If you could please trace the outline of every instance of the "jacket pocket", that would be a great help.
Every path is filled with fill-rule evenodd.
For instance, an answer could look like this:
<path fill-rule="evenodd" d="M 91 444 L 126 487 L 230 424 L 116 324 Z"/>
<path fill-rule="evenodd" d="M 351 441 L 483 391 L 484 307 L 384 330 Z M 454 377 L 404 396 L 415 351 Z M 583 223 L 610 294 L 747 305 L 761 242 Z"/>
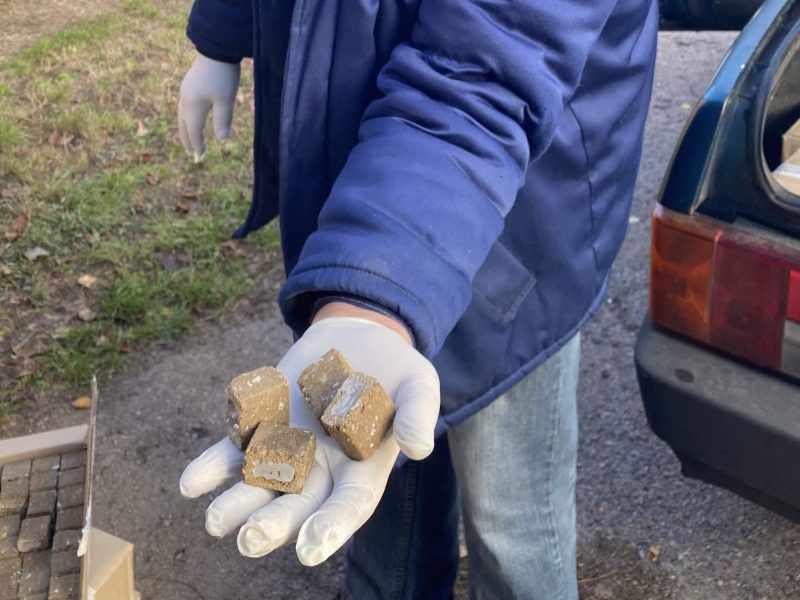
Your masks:
<path fill-rule="evenodd" d="M 522 302 L 536 284 L 536 277 L 498 240 L 491 249 L 485 261 L 476 274 L 472 284 L 473 293 L 475 297 L 472 301 L 483 300 L 489 304 L 492 311 L 499 320 L 506 322 L 513 320 Z"/>

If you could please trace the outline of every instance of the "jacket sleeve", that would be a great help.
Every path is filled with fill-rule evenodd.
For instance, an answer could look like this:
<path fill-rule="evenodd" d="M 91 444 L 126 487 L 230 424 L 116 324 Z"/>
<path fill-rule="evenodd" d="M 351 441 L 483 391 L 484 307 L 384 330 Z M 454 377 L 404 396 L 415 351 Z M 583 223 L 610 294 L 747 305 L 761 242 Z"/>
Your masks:
<path fill-rule="evenodd" d="M 252 0 L 195 0 L 190 13 L 187 29 L 187 35 L 200 53 L 213 59 L 228 62 L 237 62 L 246 57 L 253 57 L 253 9 Z"/>
<path fill-rule="evenodd" d="M 397 46 L 377 79 L 382 96 L 367 107 L 360 129 L 360 141 L 352 151 L 321 212 L 317 230 L 309 238 L 279 297 L 286 322 L 298 332 L 307 326 L 308 312 L 317 291 L 340 292 L 371 300 L 399 315 L 413 331 L 419 350 L 433 357 L 470 302 L 472 279 L 502 230 L 504 218 L 524 182 L 527 166 L 548 148 L 562 110 L 577 86 L 589 54 L 615 4 L 614 0 L 516 0 L 422 0 L 410 41 Z"/>

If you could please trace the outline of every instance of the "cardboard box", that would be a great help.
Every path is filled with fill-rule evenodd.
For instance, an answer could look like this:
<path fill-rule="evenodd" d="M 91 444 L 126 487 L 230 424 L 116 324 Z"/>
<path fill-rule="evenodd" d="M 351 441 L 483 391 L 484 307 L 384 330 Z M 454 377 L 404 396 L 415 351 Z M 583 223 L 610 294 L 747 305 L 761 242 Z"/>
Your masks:
<path fill-rule="evenodd" d="M 773 172 L 773 176 L 782 187 L 791 193 L 800 196 L 800 150 L 798 150 L 787 159 Z"/>
<path fill-rule="evenodd" d="M 86 452 L 84 490 L 84 537 L 82 541 L 85 551 L 81 558 L 80 579 L 80 600 L 135 600 L 139 597 L 134 588 L 133 545 L 91 526 L 91 489 L 93 465 L 94 430 L 89 424 L 57 430 L 4 440 L 0 440 L 0 466 L 10 463 L 52 455 L 81 451 Z"/>
<path fill-rule="evenodd" d="M 788 161 L 800 148 L 800 120 L 798 120 L 782 135 L 782 149 L 781 160 L 784 162 Z"/>
<path fill-rule="evenodd" d="M 138 597 L 134 589 L 133 546 L 132 544 L 96 528 L 92 527 L 90 531 L 90 538 L 89 545 L 91 556 L 88 562 L 86 577 L 87 586 L 83 590 L 83 598 L 87 600 L 131 600 Z"/>

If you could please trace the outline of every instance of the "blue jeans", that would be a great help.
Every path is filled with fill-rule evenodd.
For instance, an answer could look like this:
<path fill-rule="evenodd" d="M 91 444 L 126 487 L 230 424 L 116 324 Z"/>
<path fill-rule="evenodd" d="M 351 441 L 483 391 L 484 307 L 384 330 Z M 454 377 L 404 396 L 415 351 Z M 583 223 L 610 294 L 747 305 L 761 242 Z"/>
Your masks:
<path fill-rule="evenodd" d="M 343 600 L 435 600 L 451 598 L 458 567 L 458 519 L 460 498 L 469 557 L 470 592 L 473 599 L 573 600 L 578 598 L 576 567 L 575 490 L 578 428 L 576 398 L 580 353 L 579 335 L 492 404 L 452 430 L 446 439 L 438 440 L 433 454 L 424 461 L 408 463 L 392 475 L 377 511 L 355 536 L 349 548 Z"/>

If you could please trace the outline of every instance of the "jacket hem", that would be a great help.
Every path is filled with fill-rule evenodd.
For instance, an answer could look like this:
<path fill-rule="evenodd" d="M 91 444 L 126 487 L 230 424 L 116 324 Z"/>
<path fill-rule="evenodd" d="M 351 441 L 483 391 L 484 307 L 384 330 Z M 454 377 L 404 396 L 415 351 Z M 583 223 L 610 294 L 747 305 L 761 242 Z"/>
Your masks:
<path fill-rule="evenodd" d="M 576 335 L 593 315 L 602 302 L 606 295 L 608 287 L 608 275 L 600 288 L 599 292 L 577 324 L 553 344 L 535 356 L 501 381 L 486 390 L 475 399 L 456 410 L 438 418 L 434 435 L 436 440 L 445 434 L 451 429 L 490 404 L 496 399 L 515 385 L 545 361 L 556 353 Z M 409 459 L 401 452 L 395 464 L 396 468 L 400 467 Z"/>

